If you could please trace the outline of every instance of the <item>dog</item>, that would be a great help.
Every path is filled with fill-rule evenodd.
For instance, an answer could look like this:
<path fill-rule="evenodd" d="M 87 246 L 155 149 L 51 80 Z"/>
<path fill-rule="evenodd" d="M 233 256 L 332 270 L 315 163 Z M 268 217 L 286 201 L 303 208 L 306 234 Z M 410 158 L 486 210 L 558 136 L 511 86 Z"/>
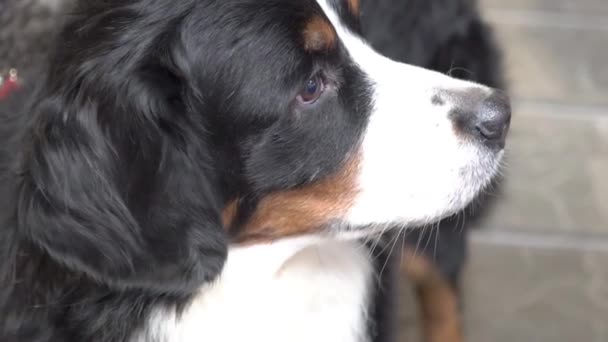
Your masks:
<path fill-rule="evenodd" d="M 370 255 L 368 246 L 387 229 L 406 229 L 436 222 L 465 208 L 495 177 L 502 158 L 510 120 L 509 98 L 501 91 L 389 59 L 374 50 L 362 37 L 359 2 L 352 0 L 223 0 L 79 1 L 59 36 L 46 72 L 25 108 L 14 110 L 28 92 L 21 91 L 4 105 L 1 130 L 2 200 L 0 289 L 0 341 L 237 341 L 385 341 L 386 307 L 374 299 L 383 292 L 381 262 Z"/>
<path fill-rule="evenodd" d="M 361 2 L 361 23 L 363 34 L 377 51 L 397 61 L 420 66 L 447 74 L 460 79 L 469 80 L 508 92 L 504 74 L 502 52 L 494 37 L 492 27 L 484 22 L 476 1 L 432 0 L 377 0 Z M 461 318 L 462 299 L 460 293 L 460 277 L 467 257 L 467 234 L 469 227 L 473 225 L 488 212 L 501 188 L 500 183 L 502 179 L 496 178 L 491 186 L 491 197 L 484 193 L 473 203 L 459 213 L 428 227 L 421 227 L 387 238 L 384 245 L 380 244 L 374 249 L 393 251 L 394 256 L 381 255 L 385 272 L 392 271 L 391 267 L 400 267 L 414 287 L 424 340 L 435 342 L 458 342 L 464 340 Z M 391 282 L 387 282 L 382 286 L 389 288 L 387 298 L 393 298 L 398 291 Z M 393 261 L 391 257 L 402 260 Z"/>

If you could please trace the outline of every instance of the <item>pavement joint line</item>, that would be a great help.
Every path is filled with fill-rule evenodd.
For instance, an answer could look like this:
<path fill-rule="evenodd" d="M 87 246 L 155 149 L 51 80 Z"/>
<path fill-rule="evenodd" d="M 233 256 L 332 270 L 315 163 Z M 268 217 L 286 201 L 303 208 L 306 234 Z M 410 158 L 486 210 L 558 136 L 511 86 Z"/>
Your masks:
<path fill-rule="evenodd" d="M 608 120 L 608 105 L 581 104 L 573 103 L 564 103 L 513 96 L 512 99 L 513 107 L 515 112 L 524 112 L 528 115 L 532 116 L 555 117 L 586 120 Z M 548 112 L 552 114 L 544 114 Z"/>
<path fill-rule="evenodd" d="M 475 244 L 494 245 L 496 246 L 528 248 L 540 250 L 566 250 L 582 252 L 597 252 L 608 253 L 608 234 L 578 234 L 574 232 L 520 232 L 496 229 L 481 229 L 471 231 L 470 237 L 470 241 Z"/>
<path fill-rule="evenodd" d="M 485 20 L 493 24 L 514 26 L 522 26 L 548 28 L 571 29 L 581 30 L 608 31 L 608 11 L 603 14 L 596 14 L 599 10 L 592 13 L 582 12 L 584 13 L 564 13 L 564 11 L 555 10 L 513 9 L 490 7 L 485 7 L 483 10 Z"/>

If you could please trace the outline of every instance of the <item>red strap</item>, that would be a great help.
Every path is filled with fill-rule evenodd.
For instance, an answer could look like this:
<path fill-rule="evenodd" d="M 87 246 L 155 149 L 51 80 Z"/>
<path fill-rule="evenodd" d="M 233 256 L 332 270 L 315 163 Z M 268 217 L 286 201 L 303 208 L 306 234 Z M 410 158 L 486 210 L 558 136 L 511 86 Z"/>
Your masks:
<path fill-rule="evenodd" d="M 17 79 L 11 78 L 9 77 L 7 80 L 0 85 L 0 101 L 6 99 L 12 93 L 20 88 L 20 86 Z"/>

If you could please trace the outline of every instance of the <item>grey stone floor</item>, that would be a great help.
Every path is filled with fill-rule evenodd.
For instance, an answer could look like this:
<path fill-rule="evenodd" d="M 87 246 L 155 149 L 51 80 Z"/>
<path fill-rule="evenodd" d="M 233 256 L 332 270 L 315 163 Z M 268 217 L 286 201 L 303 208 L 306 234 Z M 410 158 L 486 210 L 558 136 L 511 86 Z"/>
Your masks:
<path fill-rule="evenodd" d="M 514 120 L 509 146 L 505 188 L 497 207 L 472 235 L 471 253 L 465 279 L 465 316 L 467 341 L 475 342 L 530 341 L 541 342 L 608 341 L 608 0 L 480 0 L 488 21 L 493 24 L 506 54 L 506 60 L 514 101 Z M 405 312 L 403 321 L 411 328 L 410 322 L 415 320 L 415 313 Z"/>

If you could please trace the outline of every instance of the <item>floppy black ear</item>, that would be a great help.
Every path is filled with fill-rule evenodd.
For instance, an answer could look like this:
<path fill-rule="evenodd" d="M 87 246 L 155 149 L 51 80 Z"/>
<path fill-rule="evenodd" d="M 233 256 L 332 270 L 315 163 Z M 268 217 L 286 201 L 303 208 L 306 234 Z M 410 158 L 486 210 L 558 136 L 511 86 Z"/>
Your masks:
<path fill-rule="evenodd" d="M 188 104 L 182 97 L 185 92 L 181 81 L 168 69 L 158 63 L 138 66 L 125 74 L 100 75 L 65 72 L 65 77 L 49 82 L 44 95 L 35 107 L 28 134 L 24 137 L 23 171 L 19 202 L 19 224 L 30 239 L 57 261 L 78 272 L 83 272 L 99 281 L 126 288 L 137 287 L 161 292 L 186 293 L 215 277 L 221 270 L 228 249 L 221 221 L 221 201 L 215 187 L 216 179 L 209 154 L 209 147 L 203 138 L 209 134 L 199 115 L 189 113 Z"/>

